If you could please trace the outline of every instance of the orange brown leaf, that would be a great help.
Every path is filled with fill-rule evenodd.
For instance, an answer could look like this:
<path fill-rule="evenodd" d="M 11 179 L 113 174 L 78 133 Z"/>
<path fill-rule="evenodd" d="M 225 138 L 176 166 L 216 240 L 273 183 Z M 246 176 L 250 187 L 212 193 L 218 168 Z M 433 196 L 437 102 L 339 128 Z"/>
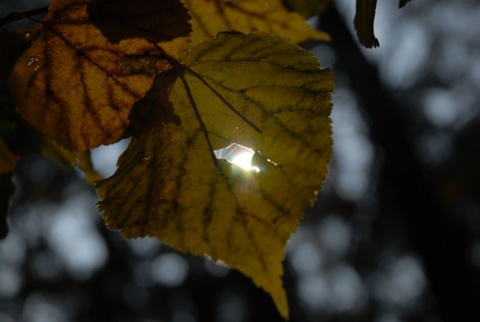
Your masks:
<path fill-rule="evenodd" d="M 116 142 L 121 138 L 129 123 L 128 118 L 132 105 L 143 97 L 150 87 L 154 76 L 172 67 L 163 57 L 167 54 L 175 59 L 181 59 L 186 49 L 189 39 L 188 35 L 172 39 L 171 35 L 166 35 L 163 41 L 153 44 L 147 40 L 159 40 L 165 27 L 157 18 L 164 16 L 165 4 L 158 0 L 151 3 L 162 3 L 157 12 L 149 5 L 143 10 L 131 11 L 147 20 L 157 21 L 158 28 L 152 31 L 157 37 L 145 39 L 143 30 L 127 33 L 124 28 L 121 37 L 138 35 L 136 38 L 120 39 L 115 45 L 89 19 L 99 7 L 91 7 L 88 13 L 90 1 L 68 0 L 52 0 L 50 6 L 50 12 L 41 24 L 23 35 L 31 45 L 18 59 L 8 79 L 9 85 L 19 113 L 31 124 L 42 133 L 52 138 L 69 150 L 82 150 Z M 178 5 L 168 8 L 175 10 L 169 14 L 179 16 L 185 26 L 184 31 L 188 29 L 188 17 L 185 7 Z M 96 23 L 104 21 L 107 26 L 111 23 L 105 17 L 105 8 L 101 6 L 102 10 L 96 18 Z M 130 7 L 135 6 L 135 2 L 130 2 Z M 124 9 L 120 6 L 120 17 Z"/>

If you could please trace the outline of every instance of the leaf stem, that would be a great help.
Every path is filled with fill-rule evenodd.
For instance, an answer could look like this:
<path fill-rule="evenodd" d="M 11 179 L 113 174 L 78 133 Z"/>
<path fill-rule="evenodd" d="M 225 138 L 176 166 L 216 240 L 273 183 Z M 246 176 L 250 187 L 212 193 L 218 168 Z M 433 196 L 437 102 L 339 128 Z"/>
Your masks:
<path fill-rule="evenodd" d="M 33 16 L 41 14 L 44 14 L 48 12 L 48 6 L 47 6 L 39 8 L 35 9 L 34 9 L 19 13 L 15 12 L 13 12 L 8 15 L 1 18 L 0 19 L 0 27 L 12 22 Z"/>

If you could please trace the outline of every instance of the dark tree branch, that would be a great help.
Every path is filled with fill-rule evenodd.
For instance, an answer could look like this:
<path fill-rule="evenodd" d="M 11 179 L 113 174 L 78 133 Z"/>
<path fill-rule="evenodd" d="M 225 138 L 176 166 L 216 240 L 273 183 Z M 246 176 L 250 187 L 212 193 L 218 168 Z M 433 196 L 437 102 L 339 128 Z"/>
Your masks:
<path fill-rule="evenodd" d="M 480 279 L 475 277 L 477 273 L 473 264 L 469 259 L 467 251 L 471 242 L 468 227 L 454 218 L 435 196 L 434 189 L 422 165 L 414 154 L 414 144 L 407 134 L 408 122 L 403 108 L 385 92 L 380 82 L 376 68 L 365 59 L 337 9 L 333 6 L 322 16 L 321 27 L 331 35 L 333 40 L 332 45 L 337 54 L 338 66 L 348 74 L 353 88 L 362 101 L 360 105 L 369 122 L 371 138 L 384 154 L 385 158 L 381 175 L 380 188 L 381 216 L 385 216 L 388 212 L 394 210 L 401 211 L 403 218 L 407 224 L 409 241 L 416 252 L 421 256 L 431 291 L 435 299 L 437 309 L 443 321 L 480 321 Z"/>
<path fill-rule="evenodd" d="M 31 17 L 36 15 L 48 13 L 48 7 L 46 6 L 44 7 L 39 8 L 31 10 L 30 10 L 20 13 L 13 12 L 8 15 L 1 18 L 0 19 L 0 27 L 12 22 Z"/>

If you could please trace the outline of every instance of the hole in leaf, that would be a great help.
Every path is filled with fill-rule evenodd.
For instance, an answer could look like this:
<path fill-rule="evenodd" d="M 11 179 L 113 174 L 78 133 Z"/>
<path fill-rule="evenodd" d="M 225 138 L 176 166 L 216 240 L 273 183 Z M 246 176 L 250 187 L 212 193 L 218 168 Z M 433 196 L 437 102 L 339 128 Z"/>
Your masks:
<path fill-rule="evenodd" d="M 228 146 L 222 149 L 214 150 L 214 153 L 217 159 L 223 159 L 229 162 L 238 166 L 246 171 L 251 171 L 260 172 L 260 168 L 256 166 L 252 165 L 252 159 L 255 153 L 255 151 L 251 149 L 236 143 L 233 143 Z"/>

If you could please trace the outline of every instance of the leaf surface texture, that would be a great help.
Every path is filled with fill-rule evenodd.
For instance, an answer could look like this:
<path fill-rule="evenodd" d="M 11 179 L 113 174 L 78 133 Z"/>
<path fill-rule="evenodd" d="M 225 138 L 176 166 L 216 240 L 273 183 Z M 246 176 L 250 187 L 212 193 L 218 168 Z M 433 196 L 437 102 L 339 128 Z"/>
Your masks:
<path fill-rule="evenodd" d="M 188 34 L 172 39 L 172 35 L 162 33 L 166 28 L 158 18 L 164 16 L 167 7 L 170 15 L 178 15 L 179 20 L 175 27 L 183 23 L 185 31 L 189 29 L 188 16 L 184 7 L 176 1 L 147 1 L 151 5 L 137 8 L 138 2 L 144 4 L 147 0 L 133 1 L 93 1 L 102 5 L 90 7 L 91 1 L 69 0 L 51 0 L 49 13 L 42 23 L 31 31 L 24 33 L 24 38 L 30 42 L 30 47 L 19 57 L 8 79 L 18 111 L 26 120 L 42 133 L 54 139 L 61 145 L 70 150 L 82 150 L 116 142 L 121 138 L 128 124 L 128 115 L 133 104 L 146 94 L 156 74 L 164 71 L 171 67 L 167 61 L 161 57 L 164 52 L 176 59 L 181 59 L 188 43 Z M 134 23 L 123 28 L 116 43 L 112 43 L 108 31 L 114 17 L 122 17 L 123 13 L 129 10 L 135 15 L 130 16 Z M 155 27 L 153 21 L 158 28 L 153 30 L 148 38 L 141 24 L 135 24 L 136 15 L 151 23 L 144 26 Z M 107 15 L 105 6 L 113 3 L 118 6 L 110 6 L 111 16 Z M 152 45 L 149 40 L 160 40 L 164 35 L 164 40 Z M 95 22 L 101 30 L 89 20 L 90 16 L 96 17 Z M 135 37 L 126 39 L 122 36 Z M 155 4 L 159 4 L 155 11 Z M 168 27 L 171 21 L 167 20 Z"/>
<path fill-rule="evenodd" d="M 253 0 L 238 0 L 234 1 L 230 0 L 182 0 L 189 9 L 192 17 L 192 23 L 193 29 L 192 38 L 192 42 L 196 43 L 203 40 L 208 37 L 214 37 L 218 32 L 225 31 L 236 31 L 247 33 L 256 30 L 272 33 L 284 36 L 289 38 L 296 42 L 301 42 L 309 39 L 324 40 L 328 40 L 331 38 L 325 32 L 319 31 L 308 26 L 301 15 L 295 12 L 288 12 L 280 0 L 267 0 L 263 1 Z"/>
<path fill-rule="evenodd" d="M 99 205 L 110 228 L 119 229 L 126 238 L 154 236 L 180 250 L 220 260 L 244 273 L 271 295 L 283 317 L 288 317 L 288 306 L 282 283 L 284 249 L 289 236 L 296 228 L 304 212 L 313 202 L 327 172 L 327 164 L 331 157 L 330 94 L 334 87 L 330 70 L 320 70 L 318 60 L 286 38 L 255 32 L 248 35 L 236 33 L 220 33 L 216 39 L 209 39 L 195 46 L 183 61 L 186 66 L 175 66 L 176 76 L 160 74 L 155 81 L 168 96 L 169 102 L 162 103 L 169 111 L 150 132 L 134 138 L 119 160 L 117 172 L 111 177 L 98 183 L 96 188 L 101 200 Z M 226 147 L 233 142 L 257 151 L 253 159 L 260 172 L 248 171 L 215 156 L 214 151 Z"/>

